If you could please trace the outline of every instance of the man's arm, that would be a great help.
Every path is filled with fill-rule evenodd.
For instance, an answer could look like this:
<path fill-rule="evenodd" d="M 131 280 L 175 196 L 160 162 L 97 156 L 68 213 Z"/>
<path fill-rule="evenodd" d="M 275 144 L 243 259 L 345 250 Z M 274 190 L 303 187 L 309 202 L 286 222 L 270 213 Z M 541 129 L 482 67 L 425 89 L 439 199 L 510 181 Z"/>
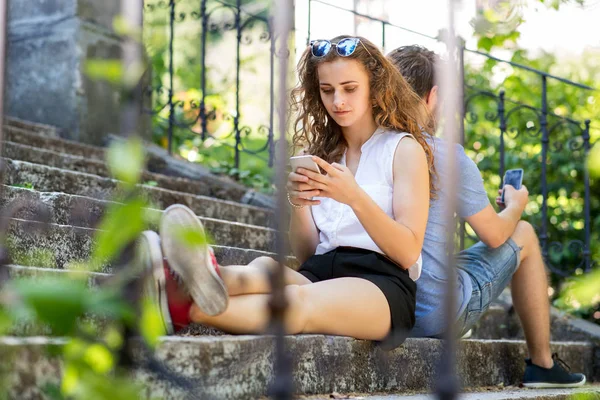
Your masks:
<path fill-rule="evenodd" d="M 488 204 L 484 209 L 475 214 L 465 218 L 466 222 L 471 226 L 481 241 L 490 247 L 495 248 L 503 244 L 514 232 L 524 210 L 528 200 L 528 193 L 527 189 L 524 185 L 518 191 L 508 184 L 505 189 L 505 207 L 500 213 L 496 213 L 492 206 Z"/>

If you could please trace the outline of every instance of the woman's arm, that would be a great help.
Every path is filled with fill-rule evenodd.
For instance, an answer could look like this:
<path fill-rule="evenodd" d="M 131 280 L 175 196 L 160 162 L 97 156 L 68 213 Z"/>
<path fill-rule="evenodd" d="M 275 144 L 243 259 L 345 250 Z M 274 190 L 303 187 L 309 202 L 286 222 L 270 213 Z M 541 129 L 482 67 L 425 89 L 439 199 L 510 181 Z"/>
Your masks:
<path fill-rule="evenodd" d="M 301 208 L 291 207 L 291 215 L 289 235 L 290 246 L 294 254 L 301 264 L 314 254 L 319 243 L 319 233 L 313 218 L 310 206 L 320 204 L 319 200 L 312 200 L 312 197 L 320 195 L 320 191 L 315 189 L 307 184 L 308 178 L 295 172 L 291 172 L 288 177 L 287 188 L 290 201 L 297 206 L 304 206 Z"/>
<path fill-rule="evenodd" d="M 316 249 L 319 243 L 319 233 L 314 221 L 310 207 L 306 207 L 298 209 L 292 207 L 290 225 L 289 236 L 290 246 L 293 253 L 301 264 L 305 262 L 310 257 L 315 254 Z"/>
<path fill-rule="evenodd" d="M 414 139 L 402 139 L 398 145 L 394 156 L 393 167 L 393 211 L 396 219 L 391 219 L 356 182 L 351 172 L 348 168 L 337 163 L 330 164 L 317 157 L 313 158 L 327 174 L 326 176 L 307 171 L 301 172 L 312 180 L 309 181 L 310 186 L 321 191 L 322 195 L 350 206 L 367 232 L 380 249 L 395 262 L 407 269 L 416 263 L 422 250 L 429 209 L 429 176 L 427 160 L 424 150 Z"/>
<path fill-rule="evenodd" d="M 429 209 L 429 176 L 427 160 L 423 148 L 414 140 L 409 138 L 401 140 L 396 149 L 393 165 L 393 208 L 395 220 L 390 218 L 375 202 L 367 193 L 361 190 L 355 200 L 349 204 L 367 232 L 380 249 L 389 257 L 406 269 L 416 263 L 421 252 L 423 244 Z"/>

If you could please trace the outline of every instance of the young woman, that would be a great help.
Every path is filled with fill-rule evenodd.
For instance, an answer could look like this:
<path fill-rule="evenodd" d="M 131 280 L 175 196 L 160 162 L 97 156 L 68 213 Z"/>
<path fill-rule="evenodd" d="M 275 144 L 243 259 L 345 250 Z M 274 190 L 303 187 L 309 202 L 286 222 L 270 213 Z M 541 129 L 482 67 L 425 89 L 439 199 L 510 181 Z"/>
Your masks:
<path fill-rule="evenodd" d="M 285 321 L 287 333 L 315 333 L 341 335 L 377 341 L 389 339 L 392 347 L 401 343 L 414 324 L 416 281 L 420 272 L 420 256 L 427 220 L 433 170 L 432 153 L 420 131 L 427 118 L 424 105 L 395 68 L 372 43 L 361 37 L 340 36 L 331 40 L 314 41 L 303 55 L 298 67 L 300 82 L 292 94 L 297 117 L 293 142 L 296 148 L 304 148 L 322 170 L 323 174 L 301 169 L 289 173 L 288 196 L 291 207 L 290 241 L 293 252 L 302 265 L 298 271 L 286 268 L 286 294 L 289 305 Z M 187 247 L 177 232 L 182 229 L 202 231 L 202 226 L 192 211 L 179 204 L 166 209 L 160 224 L 160 238 L 155 232 L 145 232 L 140 243 L 142 261 L 154 272 L 149 291 L 160 305 L 167 329 L 171 333 L 194 321 L 234 333 L 263 333 L 269 321 L 268 303 L 270 288 L 267 273 L 277 262 L 267 257 L 258 258 L 246 266 L 219 266 L 208 246 Z"/>

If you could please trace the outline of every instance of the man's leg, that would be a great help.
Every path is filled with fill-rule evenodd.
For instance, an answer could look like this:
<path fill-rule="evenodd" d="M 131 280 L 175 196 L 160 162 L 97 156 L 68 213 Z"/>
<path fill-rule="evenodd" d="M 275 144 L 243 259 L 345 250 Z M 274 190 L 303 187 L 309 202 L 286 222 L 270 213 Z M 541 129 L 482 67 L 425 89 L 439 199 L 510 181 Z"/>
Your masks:
<path fill-rule="evenodd" d="M 528 222 L 520 221 L 515 231 L 511 237 L 516 244 L 521 248 L 521 262 L 511 281 L 511 288 L 513 303 L 522 324 L 531 360 L 534 364 L 546 368 L 552 367 L 553 363 L 550 347 L 550 309 L 548 297 L 548 286 L 546 272 L 537 236 L 535 230 Z"/>

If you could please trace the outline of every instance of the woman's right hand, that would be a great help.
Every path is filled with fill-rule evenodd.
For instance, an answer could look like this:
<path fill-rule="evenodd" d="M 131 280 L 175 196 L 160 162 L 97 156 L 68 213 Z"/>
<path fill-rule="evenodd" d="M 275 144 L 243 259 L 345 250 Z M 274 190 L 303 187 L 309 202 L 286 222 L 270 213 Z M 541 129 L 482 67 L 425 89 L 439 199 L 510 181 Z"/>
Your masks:
<path fill-rule="evenodd" d="M 302 174 L 303 169 L 299 168 L 296 172 L 292 172 L 288 175 L 288 179 L 286 187 L 291 201 L 296 205 L 302 206 L 320 205 L 320 200 L 311 200 L 312 197 L 320 196 L 320 190 L 315 189 L 308 184 L 309 178 Z"/>

